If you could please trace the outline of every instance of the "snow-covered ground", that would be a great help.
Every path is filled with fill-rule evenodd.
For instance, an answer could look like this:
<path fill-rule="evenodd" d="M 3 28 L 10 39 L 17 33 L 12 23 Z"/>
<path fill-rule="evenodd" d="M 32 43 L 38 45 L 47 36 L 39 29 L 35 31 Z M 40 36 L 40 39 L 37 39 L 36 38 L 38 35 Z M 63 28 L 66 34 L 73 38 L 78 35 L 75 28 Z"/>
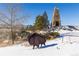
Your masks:
<path fill-rule="evenodd" d="M 44 48 L 44 46 L 39 49 L 34 49 L 33 51 L 32 46 L 27 47 L 20 45 L 22 44 L 7 47 L 4 47 L 0 48 L 0 56 L 79 56 L 79 37 L 72 36 L 74 37 L 70 36 L 63 36 L 63 37 L 58 38 L 54 40 L 51 40 L 46 42 L 46 46 Z M 75 35 L 79 35 L 79 31 L 71 31 L 73 32 L 68 31 L 64 30 L 66 31 L 62 30 L 59 31 L 61 35 L 64 34 L 68 33 L 67 34 L 69 33 L 69 35 L 72 35 L 70 34 Z M 63 43 L 62 41 L 63 38 Z"/>

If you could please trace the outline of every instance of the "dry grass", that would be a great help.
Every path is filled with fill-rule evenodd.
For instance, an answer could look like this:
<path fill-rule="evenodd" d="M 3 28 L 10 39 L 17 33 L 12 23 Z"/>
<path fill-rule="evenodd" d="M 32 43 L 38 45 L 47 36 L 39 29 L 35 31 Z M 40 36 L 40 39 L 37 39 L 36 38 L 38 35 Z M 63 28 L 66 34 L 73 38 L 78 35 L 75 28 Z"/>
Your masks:
<path fill-rule="evenodd" d="M 15 40 L 13 45 L 12 43 L 12 40 L 0 40 L 0 47 L 5 47 L 15 45 L 21 44 L 23 46 L 28 46 L 27 42 L 26 42 L 22 40 Z M 25 42 L 25 43 L 24 44 L 24 42 Z"/>
<path fill-rule="evenodd" d="M 12 45 L 11 42 L 11 40 L 0 40 L 0 47 L 4 47 Z"/>
<path fill-rule="evenodd" d="M 23 42 L 21 45 L 21 46 L 28 47 L 31 45 L 27 42 Z"/>

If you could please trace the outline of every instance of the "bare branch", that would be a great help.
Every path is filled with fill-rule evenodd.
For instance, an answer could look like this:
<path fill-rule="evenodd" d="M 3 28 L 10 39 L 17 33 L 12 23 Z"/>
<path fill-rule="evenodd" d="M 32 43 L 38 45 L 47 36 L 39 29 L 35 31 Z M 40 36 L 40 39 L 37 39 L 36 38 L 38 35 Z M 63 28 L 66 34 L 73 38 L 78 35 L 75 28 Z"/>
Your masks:
<path fill-rule="evenodd" d="M 5 24 L 10 26 L 10 24 L 9 24 L 3 20 L 0 19 L 1 22 L 5 23 Z"/>
<path fill-rule="evenodd" d="M 31 16 L 25 16 L 27 15 L 20 17 L 14 20 L 13 23 L 17 21 L 23 21 L 24 18 L 24 20 L 29 17 Z"/>
<path fill-rule="evenodd" d="M 0 12 L 0 16 L 9 20 L 10 20 L 9 17 L 4 14 Z"/>

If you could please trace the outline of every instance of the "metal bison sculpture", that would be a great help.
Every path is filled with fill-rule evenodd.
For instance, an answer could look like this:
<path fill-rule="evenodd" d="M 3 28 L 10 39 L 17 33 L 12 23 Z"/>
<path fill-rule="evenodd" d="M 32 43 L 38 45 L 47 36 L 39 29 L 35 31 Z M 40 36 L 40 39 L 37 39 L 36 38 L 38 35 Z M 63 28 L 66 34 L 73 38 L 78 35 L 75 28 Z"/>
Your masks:
<path fill-rule="evenodd" d="M 34 33 L 30 35 L 29 35 L 27 39 L 30 45 L 33 45 L 33 49 L 34 49 L 36 45 L 37 47 L 38 49 L 40 44 L 41 46 L 44 45 L 45 45 L 46 40 L 45 36 L 44 36 L 40 34 Z"/>

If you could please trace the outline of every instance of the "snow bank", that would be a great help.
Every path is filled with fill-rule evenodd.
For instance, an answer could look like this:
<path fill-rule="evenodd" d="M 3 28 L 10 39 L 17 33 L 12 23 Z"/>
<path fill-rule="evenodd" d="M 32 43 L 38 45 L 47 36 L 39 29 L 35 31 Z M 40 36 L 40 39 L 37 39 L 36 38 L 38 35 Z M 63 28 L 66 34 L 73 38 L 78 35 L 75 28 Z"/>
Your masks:
<path fill-rule="evenodd" d="M 79 56 L 79 37 L 70 37 L 70 38 L 68 36 L 64 36 L 63 40 L 64 40 L 62 44 L 62 38 L 61 37 L 54 40 L 50 40 L 46 42 L 46 46 L 39 49 L 35 49 L 33 51 L 32 46 L 27 47 L 27 46 L 23 46 L 20 43 L 19 45 L 9 46 L 9 47 L 2 47 L 2 48 L 0 48 L 0 56 L 61 56 L 64 55 L 64 56 Z M 63 31 L 62 30 L 60 32 L 62 34 L 62 33 L 71 33 L 72 34 L 72 32 L 69 32 L 69 31 L 64 31 L 64 30 Z M 75 30 L 73 34 L 76 35 L 76 33 L 78 33 L 77 35 L 79 35 L 79 32 L 76 31 Z M 72 43 L 70 43 L 70 40 L 71 40 Z M 69 40 L 69 39 L 71 39 Z M 76 33 L 75 32 L 76 32 Z"/>

